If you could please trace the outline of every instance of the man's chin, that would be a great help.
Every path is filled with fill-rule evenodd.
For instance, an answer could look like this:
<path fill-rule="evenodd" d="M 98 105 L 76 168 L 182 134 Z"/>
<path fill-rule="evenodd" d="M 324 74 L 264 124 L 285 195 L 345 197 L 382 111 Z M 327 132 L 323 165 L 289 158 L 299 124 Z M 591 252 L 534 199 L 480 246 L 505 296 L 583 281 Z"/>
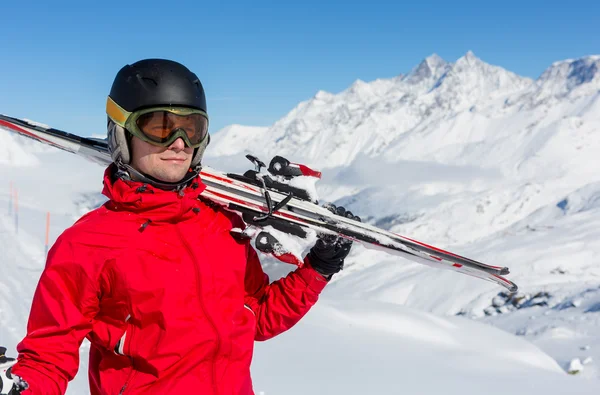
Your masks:
<path fill-rule="evenodd" d="M 177 183 L 181 181 L 185 176 L 187 173 L 187 171 L 182 174 L 178 173 L 175 174 L 171 173 L 162 174 L 154 176 L 157 180 L 167 183 Z"/>

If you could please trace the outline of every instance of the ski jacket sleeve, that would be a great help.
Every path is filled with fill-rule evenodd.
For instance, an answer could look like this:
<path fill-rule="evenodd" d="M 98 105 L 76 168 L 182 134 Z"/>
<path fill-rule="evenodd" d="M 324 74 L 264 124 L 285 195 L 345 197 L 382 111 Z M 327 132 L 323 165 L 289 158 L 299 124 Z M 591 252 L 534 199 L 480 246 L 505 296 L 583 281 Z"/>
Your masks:
<path fill-rule="evenodd" d="M 260 341 L 267 340 L 282 333 L 295 325 L 310 309 L 317 301 L 320 293 L 327 284 L 327 280 L 313 269 L 305 257 L 304 265 L 282 278 L 270 284 L 268 276 L 263 270 L 256 252 L 252 247 L 248 246 L 247 266 L 245 280 L 246 295 L 245 303 L 253 312 L 257 320 L 255 340 Z"/>
<path fill-rule="evenodd" d="M 99 294 L 93 274 L 76 257 L 74 248 L 69 241 L 59 238 L 49 253 L 46 265 L 38 283 L 33 299 L 28 323 L 26 336 L 17 347 L 19 354 L 17 363 L 13 368 L 13 372 L 21 377 L 29 383 L 29 389 L 23 392 L 23 395 L 57 395 L 65 393 L 68 382 L 74 378 L 79 368 L 79 349 L 83 340 L 92 328 L 92 321 L 99 308 Z"/>

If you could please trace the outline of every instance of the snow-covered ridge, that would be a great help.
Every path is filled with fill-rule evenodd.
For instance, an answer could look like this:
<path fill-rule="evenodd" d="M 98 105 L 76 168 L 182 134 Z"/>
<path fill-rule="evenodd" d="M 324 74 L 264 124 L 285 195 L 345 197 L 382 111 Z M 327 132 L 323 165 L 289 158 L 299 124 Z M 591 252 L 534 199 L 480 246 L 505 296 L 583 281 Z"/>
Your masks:
<path fill-rule="evenodd" d="M 600 55 L 595 56 L 591 56 L 579 59 L 571 59 L 553 63 L 540 77 L 538 81 L 542 86 L 548 87 L 553 86 L 558 94 L 571 91 L 579 86 L 590 83 L 598 83 L 600 80 Z M 560 85 L 561 89 L 555 89 L 559 87 Z"/>
<path fill-rule="evenodd" d="M 313 99 L 301 103 L 288 114 L 269 128 L 246 136 L 224 130 L 216 134 L 219 141 L 207 151 L 207 160 L 212 160 L 211 149 L 242 157 L 241 153 L 252 152 L 267 161 L 275 154 L 325 170 L 319 195 L 331 199 L 339 199 L 375 222 L 399 225 L 393 230 L 440 243 L 466 243 L 493 234 L 521 220 L 538 209 L 598 179 L 600 140 L 596 137 L 600 131 L 600 81 L 597 70 L 600 56 L 555 62 L 535 81 L 486 63 L 470 52 L 453 63 L 446 62 L 437 55 L 430 56 L 406 74 L 390 79 L 379 79 L 369 83 L 357 81 L 339 95 L 320 91 Z M 228 147 L 220 149 L 220 142 L 226 142 Z"/>
<path fill-rule="evenodd" d="M 375 157 L 389 151 L 392 146 L 400 146 L 402 150 L 392 150 L 395 159 L 403 159 L 425 154 L 408 140 L 417 140 L 417 134 L 441 128 L 432 138 L 442 143 L 456 119 L 463 120 L 478 128 L 479 138 L 498 135 L 496 129 L 503 129 L 503 135 L 524 132 L 541 121 L 534 120 L 528 124 L 508 125 L 507 118 L 524 109 L 538 113 L 556 104 L 566 95 L 573 99 L 584 96 L 600 89 L 599 56 L 555 62 L 535 81 L 482 61 L 470 51 L 453 63 L 447 62 L 435 54 L 425 59 L 405 75 L 368 82 L 358 80 L 345 90 L 337 94 L 320 91 L 312 98 L 299 104 L 286 115 L 266 130 L 242 134 L 237 131 L 238 127 L 223 129 L 215 134 L 215 141 L 207 155 L 231 154 L 249 152 L 259 153 L 269 156 L 279 154 L 323 168 L 350 164 L 360 154 Z M 433 144 L 438 151 L 444 144 Z M 478 152 L 478 156 L 486 156 L 484 152 Z M 536 113 L 536 119 L 544 114 Z"/>
<path fill-rule="evenodd" d="M 230 155 L 239 153 L 237 147 L 240 141 L 262 140 L 268 128 L 264 127 L 243 126 L 243 125 L 234 124 L 226 127 L 218 133 L 211 135 L 210 148 L 209 150 L 212 156 L 219 156 Z"/>

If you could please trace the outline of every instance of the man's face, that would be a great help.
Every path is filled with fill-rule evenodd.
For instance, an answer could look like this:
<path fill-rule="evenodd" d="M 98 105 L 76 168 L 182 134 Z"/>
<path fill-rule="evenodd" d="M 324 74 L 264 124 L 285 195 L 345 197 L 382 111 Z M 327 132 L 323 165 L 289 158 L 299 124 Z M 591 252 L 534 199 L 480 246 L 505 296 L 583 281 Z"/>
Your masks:
<path fill-rule="evenodd" d="M 131 166 L 142 173 L 164 182 L 179 182 L 186 174 L 190 166 L 193 155 L 194 148 L 186 147 L 183 139 L 179 138 L 167 147 L 156 146 L 146 142 L 134 136 L 131 141 L 132 147 L 132 151 Z"/>

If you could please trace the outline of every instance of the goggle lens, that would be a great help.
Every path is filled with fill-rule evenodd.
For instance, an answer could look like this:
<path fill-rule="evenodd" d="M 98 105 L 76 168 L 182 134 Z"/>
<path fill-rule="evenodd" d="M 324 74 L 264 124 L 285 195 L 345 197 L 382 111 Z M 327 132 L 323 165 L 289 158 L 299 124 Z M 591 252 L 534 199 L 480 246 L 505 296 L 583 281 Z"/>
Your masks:
<path fill-rule="evenodd" d="M 136 120 L 136 124 L 140 131 L 150 140 L 159 143 L 164 143 L 168 142 L 172 135 L 180 130 L 184 131 L 191 145 L 195 146 L 200 144 L 206 136 L 208 131 L 208 119 L 201 114 L 196 113 L 185 115 L 175 114 L 169 111 L 159 110 L 140 115 Z"/>

